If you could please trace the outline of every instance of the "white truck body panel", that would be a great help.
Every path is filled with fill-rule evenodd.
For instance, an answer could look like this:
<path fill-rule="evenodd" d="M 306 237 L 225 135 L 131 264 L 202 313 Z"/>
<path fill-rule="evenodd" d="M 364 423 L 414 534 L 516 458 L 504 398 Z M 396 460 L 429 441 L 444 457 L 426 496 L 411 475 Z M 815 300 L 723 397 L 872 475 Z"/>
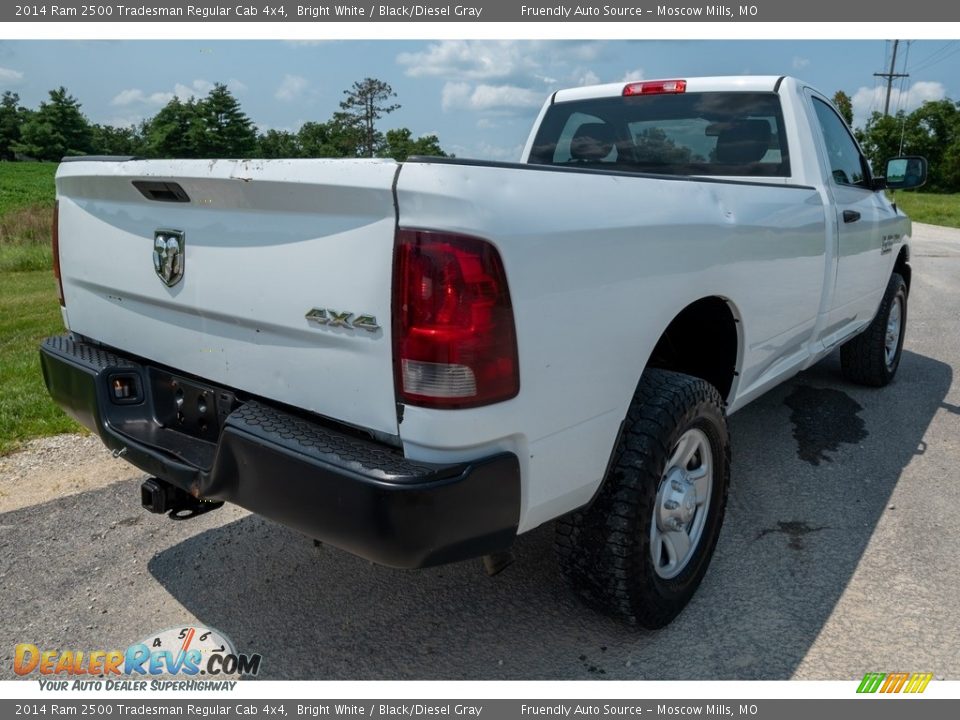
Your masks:
<path fill-rule="evenodd" d="M 589 500 L 603 475 L 618 428 L 650 352 L 669 323 L 688 304 L 707 296 L 728 298 L 737 315 L 753 320 L 741 325 L 741 377 L 732 400 L 780 371 L 776 363 L 786 357 L 794 367 L 820 348 L 809 346 L 818 313 L 824 273 L 824 210 L 816 190 L 736 183 L 611 176 L 590 177 L 574 172 L 412 163 L 403 166 L 397 190 L 401 225 L 442 229 L 494 239 L 505 265 L 514 306 L 521 366 L 521 392 L 515 399 L 489 407 L 446 413 L 407 407 L 400 432 L 409 453 L 429 459 L 473 451 L 479 456 L 507 441 L 528 466 L 523 527 L 536 527 L 565 505 L 574 507 Z M 577 197 L 577 202 L 557 202 L 563 197 Z"/>

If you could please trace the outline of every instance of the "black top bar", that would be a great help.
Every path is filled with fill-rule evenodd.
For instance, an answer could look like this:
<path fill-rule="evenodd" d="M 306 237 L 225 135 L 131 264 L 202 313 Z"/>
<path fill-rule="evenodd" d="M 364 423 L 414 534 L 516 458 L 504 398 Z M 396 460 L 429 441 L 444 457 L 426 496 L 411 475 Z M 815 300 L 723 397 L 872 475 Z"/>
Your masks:
<path fill-rule="evenodd" d="M 236 3 L 214 0 L 130 0 L 91 6 L 82 0 L 60 0 L 26 5 L 4 4 L 0 9 L 0 22 L 19 22 L 286 22 L 324 24 L 335 22 L 599 22 L 628 22 L 638 25 L 656 22 L 911 22 L 955 22 L 960 20 L 960 4 L 931 0 L 915 0 L 905 3 L 888 0 L 849 0 L 840 4 L 833 0 L 808 0 L 802 3 L 791 3 L 780 0 L 747 0 L 747 4 L 731 3 L 726 5 L 656 0 L 614 0 L 597 3 L 551 2 L 547 0 L 468 0 L 462 4 L 432 1 L 370 0 L 316 1 L 267 0 L 263 2 Z"/>

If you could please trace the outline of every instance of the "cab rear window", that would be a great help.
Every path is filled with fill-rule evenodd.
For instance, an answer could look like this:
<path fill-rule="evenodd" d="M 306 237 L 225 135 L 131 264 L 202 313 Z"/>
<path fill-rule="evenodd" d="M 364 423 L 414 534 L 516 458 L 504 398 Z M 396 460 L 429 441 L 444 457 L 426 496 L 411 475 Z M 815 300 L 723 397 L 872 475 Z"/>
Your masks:
<path fill-rule="evenodd" d="M 709 92 L 603 98 L 556 103 L 549 108 L 537 133 L 528 162 L 536 164 L 680 175 L 785 177 L 790 175 L 789 158 L 779 97 L 772 92 Z"/>

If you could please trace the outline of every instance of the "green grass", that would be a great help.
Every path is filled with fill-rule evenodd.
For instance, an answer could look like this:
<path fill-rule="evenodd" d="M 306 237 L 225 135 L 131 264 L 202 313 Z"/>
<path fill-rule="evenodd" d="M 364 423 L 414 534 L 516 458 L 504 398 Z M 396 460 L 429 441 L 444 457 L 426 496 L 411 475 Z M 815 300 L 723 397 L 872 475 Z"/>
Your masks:
<path fill-rule="evenodd" d="M 55 282 L 49 270 L 25 272 L 0 272 L 0 455 L 7 454 L 23 441 L 35 437 L 76 431 L 81 428 L 65 415 L 51 400 L 45 388 L 39 363 L 38 344 L 43 337 L 64 332 L 57 300 Z"/>
<path fill-rule="evenodd" d="M 52 255 L 50 243 L 52 212 L 50 208 L 35 205 L 27 207 L 13 209 L 0 216 L 0 272 L 13 272 L 37 270 L 49 270 L 52 266 Z"/>
<path fill-rule="evenodd" d="M 29 438 L 79 430 L 78 426 L 53 403 L 46 391 L 40 370 L 37 347 L 41 338 L 63 331 L 54 281 L 51 271 L 50 231 L 55 192 L 53 179 L 57 164 L 0 162 L 0 455 L 10 452 L 21 442 Z"/>
<path fill-rule="evenodd" d="M 55 195 L 54 180 L 57 163 L 19 162 L 0 162 L 0 216 L 6 216 L 11 210 L 34 206 L 53 208 Z"/>
<path fill-rule="evenodd" d="M 951 227 L 960 228 L 960 194 L 934 194 L 905 191 L 894 193 L 893 198 L 908 216 L 915 222 Z"/>
<path fill-rule="evenodd" d="M 51 266 L 50 231 L 55 194 L 54 179 L 56 163 L 19 163 L 1 162 L 0 167 L 0 272 L 23 271 L 47 269 Z"/>

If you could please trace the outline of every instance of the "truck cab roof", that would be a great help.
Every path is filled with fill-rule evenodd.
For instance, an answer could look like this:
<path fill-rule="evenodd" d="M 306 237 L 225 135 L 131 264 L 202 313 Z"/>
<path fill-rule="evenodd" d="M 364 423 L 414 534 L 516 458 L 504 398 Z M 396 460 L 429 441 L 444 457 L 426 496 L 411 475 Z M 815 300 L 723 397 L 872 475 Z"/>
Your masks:
<path fill-rule="evenodd" d="M 686 92 L 713 92 L 728 91 L 771 92 L 776 90 L 779 82 L 786 76 L 765 75 L 767 76 L 725 76 L 684 78 L 678 77 L 631 81 L 625 81 L 565 89 L 561 90 L 554 94 L 552 102 L 563 102 L 586 99 L 621 96 L 625 87 L 635 82 L 658 82 L 680 80 L 686 81 Z"/>

